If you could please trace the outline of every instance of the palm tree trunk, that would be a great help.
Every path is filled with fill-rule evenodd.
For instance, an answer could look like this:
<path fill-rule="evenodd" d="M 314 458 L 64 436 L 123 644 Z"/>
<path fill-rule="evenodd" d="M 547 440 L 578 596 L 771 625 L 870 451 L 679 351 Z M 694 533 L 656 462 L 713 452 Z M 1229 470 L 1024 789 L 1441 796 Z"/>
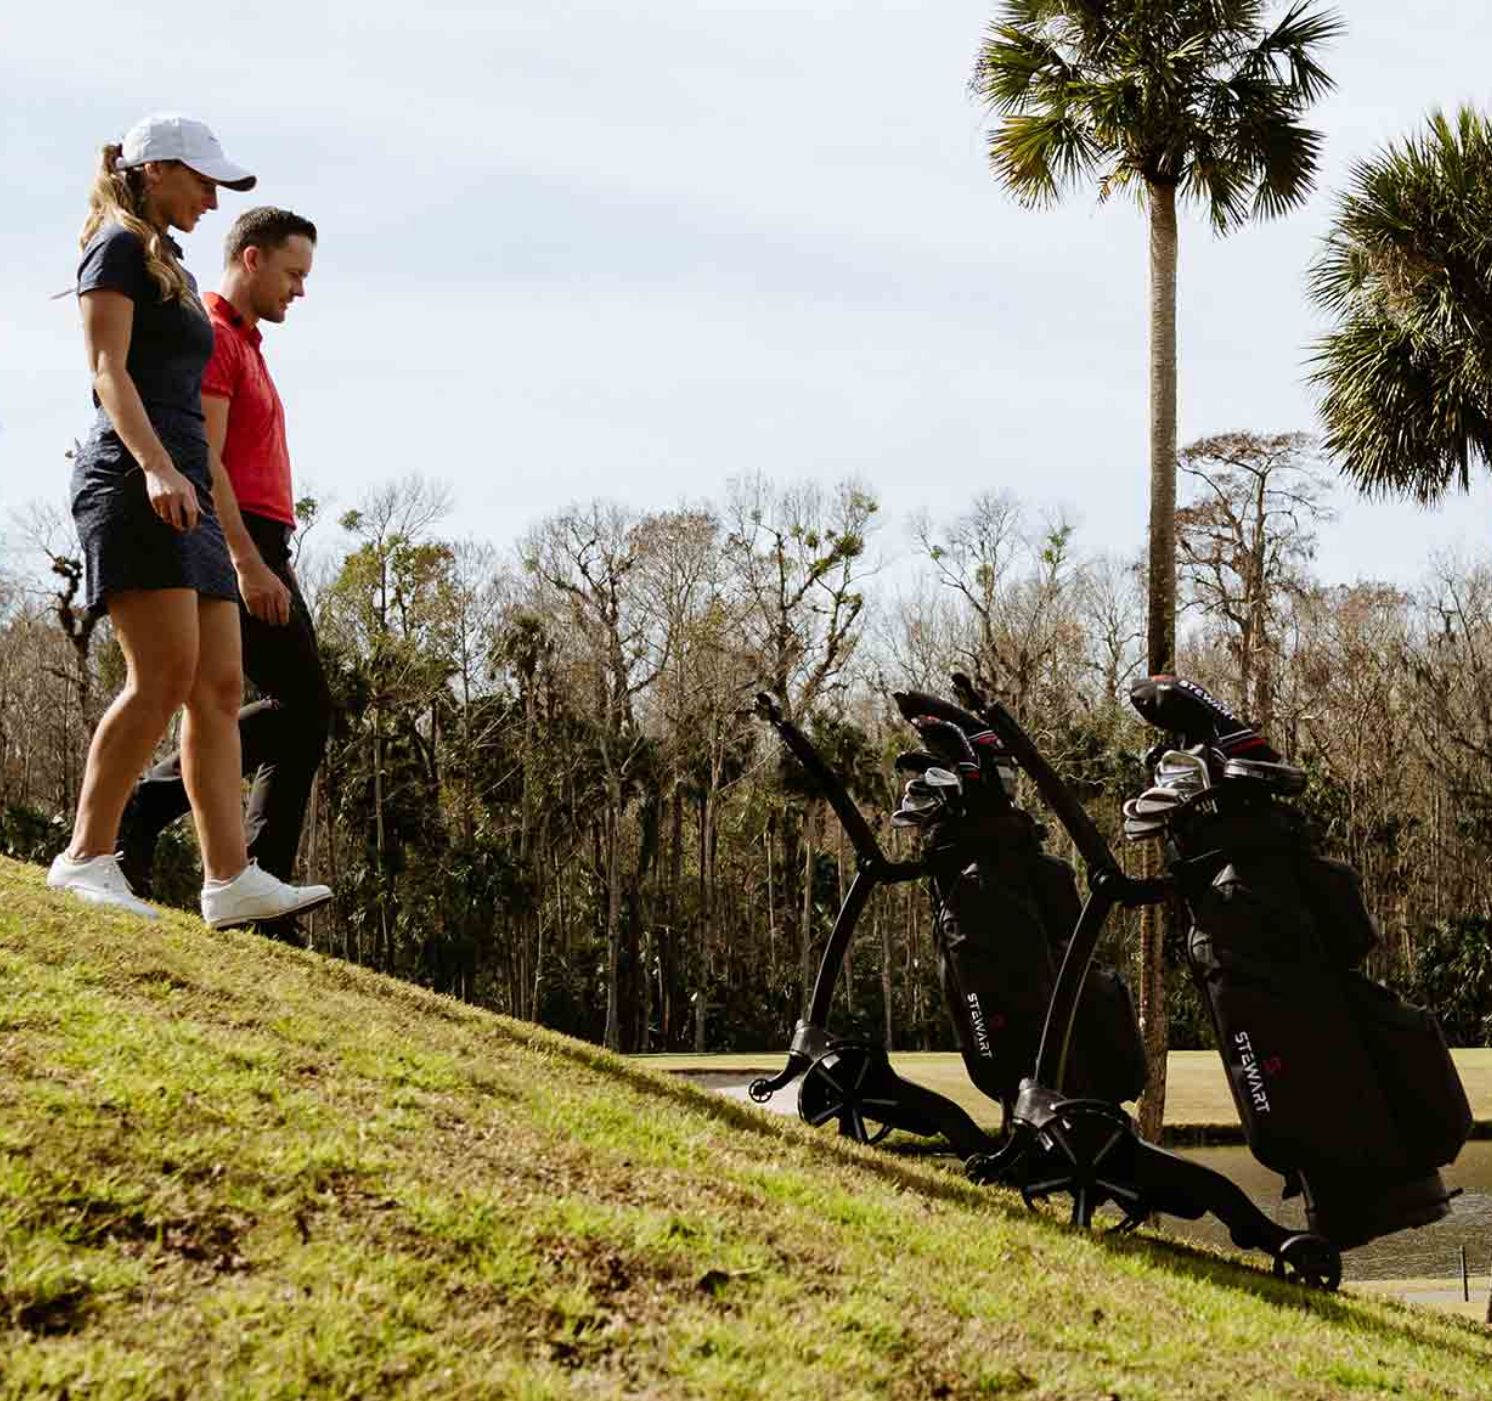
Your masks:
<path fill-rule="evenodd" d="M 1177 224 L 1174 186 L 1154 184 L 1149 187 L 1150 367 L 1150 499 L 1148 565 L 1147 658 L 1151 675 L 1172 671 L 1175 665 L 1175 524 L 1177 453 L 1177 374 L 1176 319 Z M 1150 1073 L 1140 1107 L 1140 1133 L 1152 1141 L 1158 1138 L 1163 1121 L 1169 1032 L 1165 993 L 1162 906 L 1142 909 L 1140 941 L 1140 1016 Z"/>
<path fill-rule="evenodd" d="M 1174 187 L 1154 185 L 1150 187 L 1150 486 L 1147 643 L 1149 672 L 1155 675 L 1175 668 L 1175 523 L 1177 460 L 1177 373 L 1176 312 L 1177 226 Z"/>

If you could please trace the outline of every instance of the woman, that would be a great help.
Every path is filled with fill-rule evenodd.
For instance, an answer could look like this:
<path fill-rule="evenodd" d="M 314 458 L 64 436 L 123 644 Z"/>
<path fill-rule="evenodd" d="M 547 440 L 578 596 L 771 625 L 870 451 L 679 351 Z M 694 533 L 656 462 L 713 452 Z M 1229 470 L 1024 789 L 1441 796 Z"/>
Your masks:
<path fill-rule="evenodd" d="M 128 668 L 125 686 L 101 720 L 92 739 L 70 847 L 52 865 L 47 884 L 90 901 L 153 917 L 155 911 L 131 892 L 114 850 L 126 797 L 179 708 L 185 707 L 181 738 L 183 776 L 192 804 L 204 868 L 202 917 L 217 929 L 304 912 L 332 898 L 327 886 L 289 886 L 247 860 L 241 800 L 238 717 L 242 688 L 236 575 L 212 501 L 211 466 L 201 404 L 201 379 L 213 347 L 213 330 L 169 230 L 191 231 L 205 211 L 217 208 L 217 186 L 247 191 L 256 178 L 227 160 L 207 126 L 180 115 L 155 115 L 140 122 L 119 145 L 104 146 L 84 228 L 77 287 L 98 418 L 73 467 L 72 507 L 84 553 L 89 608 L 107 612 Z"/>

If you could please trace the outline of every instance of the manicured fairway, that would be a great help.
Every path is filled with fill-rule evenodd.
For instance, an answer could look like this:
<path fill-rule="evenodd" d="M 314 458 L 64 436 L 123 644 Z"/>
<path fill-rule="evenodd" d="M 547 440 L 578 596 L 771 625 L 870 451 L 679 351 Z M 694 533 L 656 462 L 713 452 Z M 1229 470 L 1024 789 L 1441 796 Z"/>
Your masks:
<path fill-rule="evenodd" d="M 1165 1122 L 1168 1128 L 1193 1129 L 1215 1126 L 1237 1129 L 1238 1120 L 1218 1055 L 1210 1051 L 1177 1051 L 1169 1055 Z M 979 1121 L 998 1125 L 999 1111 L 971 1085 L 958 1055 L 951 1053 L 897 1053 L 890 1059 L 900 1074 L 956 1100 Z M 679 1074 L 776 1072 L 782 1065 L 786 1054 L 755 1052 L 703 1056 L 685 1055 L 642 1056 L 633 1059 L 638 1063 Z M 1453 1054 L 1478 1122 L 1492 1127 L 1492 1048 L 1456 1049 Z"/>

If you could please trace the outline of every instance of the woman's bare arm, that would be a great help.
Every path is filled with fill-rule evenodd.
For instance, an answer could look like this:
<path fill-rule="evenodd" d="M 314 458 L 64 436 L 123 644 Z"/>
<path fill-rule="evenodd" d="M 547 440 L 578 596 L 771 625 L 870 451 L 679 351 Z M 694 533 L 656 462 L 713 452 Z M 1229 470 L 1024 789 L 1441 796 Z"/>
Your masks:
<path fill-rule="evenodd" d="M 120 292 L 97 288 L 81 295 L 85 345 L 95 391 L 125 447 L 140 465 L 144 473 L 151 504 L 157 515 L 178 530 L 187 531 L 196 527 L 200 510 L 194 485 L 178 471 L 153 428 L 127 366 L 133 319 L 133 302 Z"/>

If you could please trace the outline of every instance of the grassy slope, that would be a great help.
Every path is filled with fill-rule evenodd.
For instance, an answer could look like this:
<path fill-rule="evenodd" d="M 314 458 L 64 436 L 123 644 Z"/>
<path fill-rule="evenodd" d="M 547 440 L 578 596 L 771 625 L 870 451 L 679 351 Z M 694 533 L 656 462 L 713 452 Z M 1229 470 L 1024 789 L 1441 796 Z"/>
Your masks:
<path fill-rule="evenodd" d="M 973 1190 L 937 1167 L 849 1146 L 561 1038 L 248 936 L 212 936 L 183 916 L 153 926 L 92 912 L 44 893 L 39 872 L 0 861 L 0 1395 L 139 1396 L 862 1396 L 1201 1397 L 1486 1396 L 1492 1389 L 1492 1337 L 1473 1325 L 1365 1298 L 1312 1296 L 1213 1256 L 1137 1239 L 1095 1239 L 1025 1212 L 1010 1195 Z"/>

